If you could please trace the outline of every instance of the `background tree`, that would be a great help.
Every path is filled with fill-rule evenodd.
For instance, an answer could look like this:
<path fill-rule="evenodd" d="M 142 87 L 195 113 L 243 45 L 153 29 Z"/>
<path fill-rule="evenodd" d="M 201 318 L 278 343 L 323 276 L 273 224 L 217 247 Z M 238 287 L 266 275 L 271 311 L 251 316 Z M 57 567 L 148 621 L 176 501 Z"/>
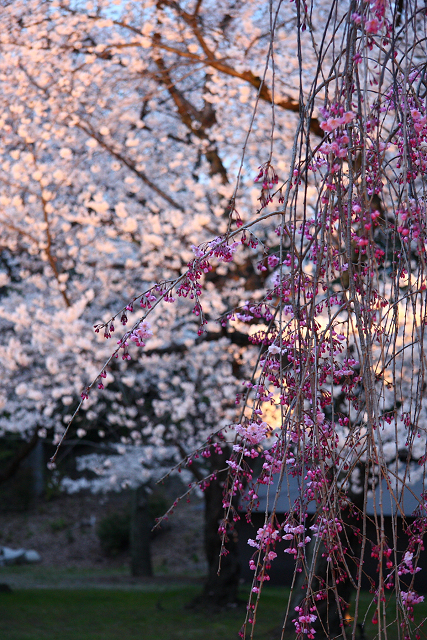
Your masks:
<path fill-rule="evenodd" d="M 209 238 L 213 230 L 226 230 L 234 188 L 228 174 L 235 175 L 241 161 L 239 147 L 244 145 L 256 100 L 267 117 L 253 140 L 247 141 L 240 182 L 249 186 L 245 202 L 256 205 L 261 190 L 251 182 L 259 162 L 261 145 L 268 149 L 271 90 L 261 83 L 268 40 L 256 25 L 259 18 L 268 19 L 268 11 L 254 7 L 217 7 L 214 18 L 210 6 L 143 3 L 90 5 L 38 2 L 3 4 L 2 66 L 1 219 L 2 272 L 1 345 L 2 388 L 0 425 L 5 434 L 13 430 L 28 438 L 54 433 L 56 443 L 71 413 L 73 398 L 109 354 L 108 344 L 95 351 L 87 330 L 117 299 L 163 278 L 175 278 L 194 254 L 189 248 Z M 199 347 L 199 363 L 188 349 L 194 332 L 183 303 L 178 317 L 160 310 L 151 355 L 163 383 L 181 375 L 180 358 L 188 358 L 187 388 L 181 379 L 149 399 L 153 388 L 139 369 L 125 360 L 103 381 L 108 391 L 85 405 L 85 423 L 78 425 L 77 434 L 84 438 L 91 425 L 105 437 L 129 439 L 129 431 L 143 433 L 145 443 L 157 443 L 164 426 L 166 442 L 174 442 L 179 451 L 187 443 L 187 452 L 203 443 L 220 414 L 223 425 L 230 422 L 236 382 L 244 362 L 242 336 L 235 330 L 227 343 L 234 364 L 223 363 L 206 374 L 211 386 L 229 385 L 225 400 L 203 392 L 196 403 L 194 378 L 208 361 L 213 368 L 218 361 L 213 344 L 228 336 L 214 324 L 208 325 L 211 348 Z M 252 251 L 245 251 L 231 266 L 231 278 L 221 264 L 210 274 L 211 308 L 203 307 L 207 321 L 243 301 L 264 278 L 252 275 Z M 279 105 L 284 117 L 277 119 L 278 135 L 287 130 L 300 106 L 283 86 Z M 143 393 L 154 407 L 146 424 L 138 421 L 149 414 L 131 398 L 141 399 Z M 291 25 L 282 25 L 283 36 L 295 40 Z M 181 398 L 172 408 L 160 409 L 178 394 Z M 119 409 L 118 401 L 128 398 L 127 409 Z M 52 391 L 52 374 L 57 384 Z"/>

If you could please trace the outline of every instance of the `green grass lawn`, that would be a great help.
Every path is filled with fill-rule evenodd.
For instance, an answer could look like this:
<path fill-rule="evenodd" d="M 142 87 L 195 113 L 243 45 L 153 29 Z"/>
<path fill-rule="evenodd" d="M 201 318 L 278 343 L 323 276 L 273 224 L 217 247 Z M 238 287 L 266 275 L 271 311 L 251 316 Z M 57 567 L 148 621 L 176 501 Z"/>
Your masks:
<path fill-rule="evenodd" d="M 244 607 L 219 614 L 196 613 L 184 607 L 199 591 L 200 587 L 186 586 L 182 588 L 156 592 L 111 590 L 71 590 L 29 589 L 0 594 L 0 640 L 235 640 L 245 614 Z M 272 630 L 279 625 L 283 615 L 284 592 L 280 590 L 265 595 L 265 615 L 260 614 L 259 625 L 260 638 L 270 639 Z"/>
<path fill-rule="evenodd" d="M 85 589 L 18 589 L 10 593 L 0 593 L 0 640 L 237 640 L 239 629 L 245 617 L 245 606 L 219 614 L 195 612 L 185 607 L 200 590 L 199 586 L 177 585 L 155 585 L 151 590 Z M 279 640 L 281 624 L 287 601 L 287 589 L 271 588 L 263 592 L 254 638 L 258 640 Z M 365 640 L 375 640 L 376 628 L 370 621 L 373 615 L 368 615 L 365 630 Z M 389 640 L 398 640 L 396 624 L 390 626 Z M 370 598 L 369 594 L 362 594 L 362 611 L 366 611 Z M 419 605 L 419 620 L 426 612 L 426 605 Z M 246 597 L 248 591 L 242 588 L 242 598 Z M 426 635 L 422 630 L 421 637 L 425 639 Z"/>

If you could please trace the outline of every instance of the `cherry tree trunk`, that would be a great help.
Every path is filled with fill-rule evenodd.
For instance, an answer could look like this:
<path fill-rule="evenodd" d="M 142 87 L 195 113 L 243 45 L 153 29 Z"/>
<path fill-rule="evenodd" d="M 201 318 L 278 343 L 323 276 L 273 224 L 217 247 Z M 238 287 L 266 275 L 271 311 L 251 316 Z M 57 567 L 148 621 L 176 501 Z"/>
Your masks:
<path fill-rule="evenodd" d="M 224 484 L 227 478 L 227 472 L 219 472 L 216 478 L 212 480 L 204 492 L 205 506 L 204 539 L 206 556 L 208 563 L 208 576 L 201 595 L 194 600 L 194 605 L 210 606 L 214 608 L 221 608 L 227 606 L 235 606 L 238 601 L 238 591 L 240 575 L 240 564 L 238 556 L 238 533 L 237 528 L 227 532 L 228 539 L 225 545 L 226 554 L 220 555 L 222 542 L 218 529 L 224 517 L 223 496 Z M 211 461 L 213 468 L 221 469 L 225 467 L 225 461 L 229 456 L 229 451 L 225 450 L 222 455 L 212 454 Z"/>
<path fill-rule="evenodd" d="M 146 576 L 148 577 L 153 575 L 151 559 L 150 539 L 151 533 L 151 523 L 148 506 L 147 493 L 145 487 L 142 485 L 132 491 L 131 506 L 131 519 L 130 538 L 131 560 L 131 570 L 132 576 Z"/>

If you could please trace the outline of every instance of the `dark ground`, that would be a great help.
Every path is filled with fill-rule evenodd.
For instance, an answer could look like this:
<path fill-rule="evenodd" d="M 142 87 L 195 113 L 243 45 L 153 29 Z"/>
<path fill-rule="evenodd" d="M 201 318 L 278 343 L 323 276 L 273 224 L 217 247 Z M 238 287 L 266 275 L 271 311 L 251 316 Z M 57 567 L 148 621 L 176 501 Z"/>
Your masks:
<path fill-rule="evenodd" d="M 30 574 L 55 577 L 55 569 L 59 570 L 64 581 L 64 571 L 74 583 L 80 574 L 85 581 L 84 575 L 95 570 L 106 580 L 110 572 L 113 581 L 126 581 L 130 578 L 129 553 L 125 551 L 115 556 L 108 556 L 103 553 L 97 533 L 98 522 L 107 515 L 123 513 L 128 507 L 129 496 L 122 494 L 99 496 L 89 494 L 61 495 L 48 501 L 41 500 L 27 511 L 16 512 L 10 511 L 0 512 L 0 546 L 15 548 L 35 549 L 43 558 L 39 570 Z M 159 532 L 152 538 L 152 557 L 155 576 L 166 578 L 170 576 L 203 576 L 207 569 L 204 559 L 202 533 L 203 529 L 203 502 L 195 497 L 190 504 L 181 503 L 167 523 L 166 529 Z M 0 582 L 4 582 L 9 571 L 7 567 L 0 568 Z M 13 583 L 20 582 L 20 572 L 13 571 Z M 23 571 L 22 579 L 29 573 Z"/>

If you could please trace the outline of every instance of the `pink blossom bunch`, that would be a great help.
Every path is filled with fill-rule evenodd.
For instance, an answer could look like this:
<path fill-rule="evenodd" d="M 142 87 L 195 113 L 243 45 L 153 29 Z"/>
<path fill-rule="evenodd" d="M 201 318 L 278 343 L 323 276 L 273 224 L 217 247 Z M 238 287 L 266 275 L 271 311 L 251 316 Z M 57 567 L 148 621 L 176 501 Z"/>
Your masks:
<path fill-rule="evenodd" d="M 419 595 L 412 591 L 404 592 L 406 591 L 401 591 L 400 594 L 403 606 L 406 608 L 407 614 L 410 620 L 414 621 L 414 613 L 413 606 L 420 603 L 424 602 L 424 595 Z"/>
<path fill-rule="evenodd" d="M 249 545 L 258 549 L 264 549 L 271 544 L 276 542 L 279 538 L 281 532 L 270 523 L 269 523 L 258 529 L 257 534 L 255 540 L 248 540 L 248 545 Z"/>
<path fill-rule="evenodd" d="M 325 121 L 321 122 L 320 126 L 325 132 L 330 133 L 334 131 L 340 127 L 348 124 L 356 118 L 356 113 L 349 111 L 343 113 L 343 115 L 339 117 L 331 116 Z"/>
<path fill-rule="evenodd" d="M 137 328 L 133 330 L 130 336 L 130 340 L 134 342 L 137 346 L 142 347 L 146 346 L 144 341 L 153 336 L 153 333 L 148 322 L 144 320 Z"/>
<path fill-rule="evenodd" d="M 309 608 L 300 606 L 294 607 L 298 615 L 298 618 L 294 619 L 295 630 L 298 636 L 306 635 L 311 640 L 315 638 L 315 634 L 316 632 L 312 625 L 317 619 L 317 615 L 315 614 L 316 608 L 315 606 Z"/>
<path fill-rule="evenodd" d="M 259 171 L 254 181 L 256 183 L 261 182 L 262 186 L 261 193 L 259 199 L 262 208 L 264 208 L 273 201 L 273 191 L 278 183 L 278 176 L 273 166 L 268 161 L 259 167 Z"/>
<path fill-rule="evenodd" d="M 244 440 L 250 444 L 254 445 L 260 443 L 265 438 L 267 433 L 269 429 L 268 424 L 264 422 L 256 423 L 258 422 L 251 422 L 246 425 L 239 424 L 234 427 L 236 431 Z"/>

